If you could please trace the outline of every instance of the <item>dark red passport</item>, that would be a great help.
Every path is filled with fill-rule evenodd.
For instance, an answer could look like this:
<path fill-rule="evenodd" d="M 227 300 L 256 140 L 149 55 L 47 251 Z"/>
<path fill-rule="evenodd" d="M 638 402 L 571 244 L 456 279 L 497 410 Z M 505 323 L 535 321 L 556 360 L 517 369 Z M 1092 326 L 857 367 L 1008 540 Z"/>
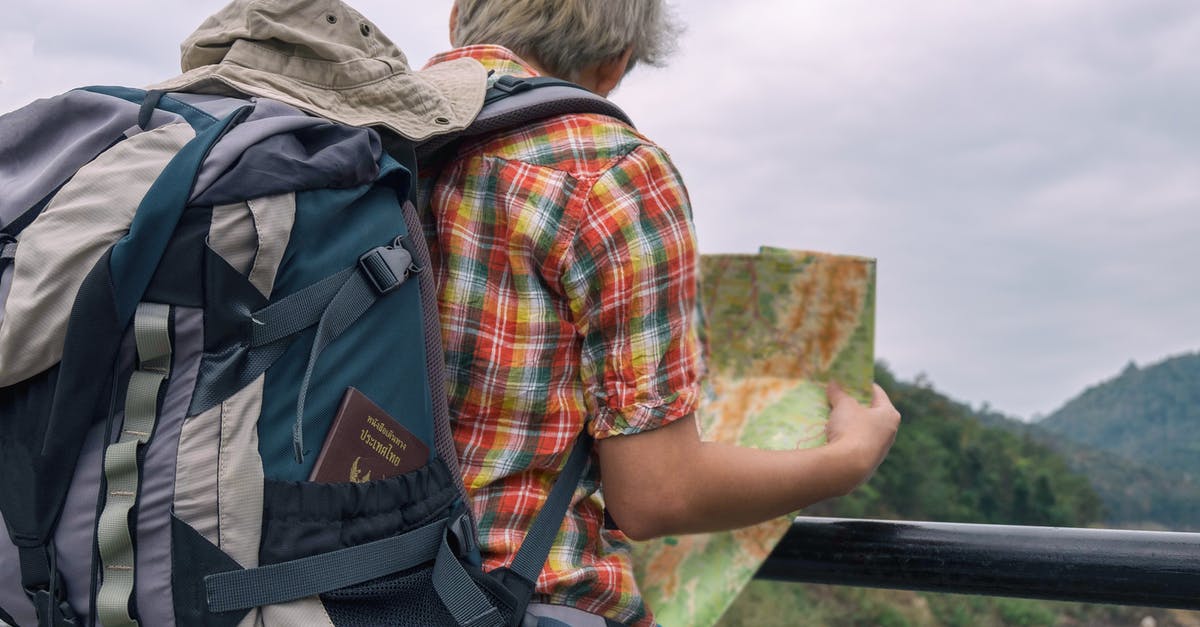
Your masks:
<path fill-rule="evenodd" d="M 429 449 L 424 443 L 357 389 L 348 387 L 310 475 L 310 481 L 325 483 L 354 482 L 358 483 L 392 477 L 423 467 L 429 461 Z"/>

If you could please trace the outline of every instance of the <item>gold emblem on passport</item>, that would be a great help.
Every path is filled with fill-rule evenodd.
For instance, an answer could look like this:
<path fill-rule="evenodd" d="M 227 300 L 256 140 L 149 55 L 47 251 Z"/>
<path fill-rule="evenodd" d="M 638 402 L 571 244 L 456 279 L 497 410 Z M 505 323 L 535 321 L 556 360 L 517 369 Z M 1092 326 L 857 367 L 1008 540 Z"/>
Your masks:
<path fill-rule="evenodd" d="M 350 471 L 349 481 L 356 483 L 364 483 L 370 481 L 371 477 L 371 472 L 369 471 L 362 475 L 359 467 L 359 463 L 362 458 L 360 456 L 356 458 L 351 466 Z"/>

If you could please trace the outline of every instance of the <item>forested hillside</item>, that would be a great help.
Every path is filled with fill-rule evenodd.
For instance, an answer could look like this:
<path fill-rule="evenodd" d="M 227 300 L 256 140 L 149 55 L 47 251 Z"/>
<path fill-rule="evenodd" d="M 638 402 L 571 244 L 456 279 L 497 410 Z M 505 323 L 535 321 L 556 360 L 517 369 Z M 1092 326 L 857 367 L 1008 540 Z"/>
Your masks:
<path fill-rule="evenodd" d="M 1087 475 L 1107 506 L 1106 522 L 1115 526 L 1154 526 L 1183 530 L 1200 528 L 1200 354 L 1186 354 L 1143 368 L 1130 364 L 1118 377 L 1091 387 L 1036 425 L 1030 432 L 1062 452 L 1075 470 Z"/>
<path fill-rule="evenodd" d="M 807 513 L 817 515 L 1063 526 L 1080 526 L 1102 519 L 1102 503 L 1083 476 L 1070 471 L 1064 459 L 1031 436 L 989 426 L 978 420 L 970 408 L 941 394 L 929 386 L 898 382 L 884 366 L 878 366 L 875 375 L 903 416 L 903 424 L 891 453 L 869 483 L 848 497 L 811 508 Z"/>
<path fill-rule="evenodd" d="M 1104 527 L 1135 529 L 1158 529 L 1182 531 L 1200 531 L 1200 478 L 1193 474 L 1160 468 L 1149 460 L 1134 461 L 1109 451 L 1093 449 L 1071 441 L 1038 425 L 1013 424 L 1012 428 L 1046 444 L 1064 457 L 1075 472 L 1086 477 L 1103 503 L 1104 515 L 1102 521 Z"/>
<path fill-rule="evenodd" d="M 1143 368 L 1131 364 L 1117 377 L 1088 389 L 1042 421 L 1039 425 L 1072 441 L 1092 448 L 1110 451 L 1131 460 L 1139 460 L 1149 465 L 1175 473 L 1200 475 L 1200 354 L 1186 354 Z"/>

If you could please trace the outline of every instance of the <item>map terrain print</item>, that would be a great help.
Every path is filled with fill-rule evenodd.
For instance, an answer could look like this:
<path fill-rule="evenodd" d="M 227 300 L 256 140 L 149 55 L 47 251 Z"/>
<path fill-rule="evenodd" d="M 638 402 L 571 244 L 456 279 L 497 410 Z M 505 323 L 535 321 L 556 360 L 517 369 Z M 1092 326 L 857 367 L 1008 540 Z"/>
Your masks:
<path fill-rule="evenodd" d="M 834 379 L 861 402 L 869 402 L 874 365 L 875 261 L 867 258 L 763 247 L 757 255 L 704 255 L 701 259 L 701 297 L 706 319 L 709 373 L 706 398 L 697 413 L 705 439 L 767 449 L 810 448 L 824 443 L 824 428 L 828 413 L 823 383 Z M 793 516 L 787 516 L 733 532 L 668 537 L 636 545 L 635 556 L 639 586 L 657 621 L 667 627 L 703 627 L 715 624 L 745 586 L 787 530 Z"/>

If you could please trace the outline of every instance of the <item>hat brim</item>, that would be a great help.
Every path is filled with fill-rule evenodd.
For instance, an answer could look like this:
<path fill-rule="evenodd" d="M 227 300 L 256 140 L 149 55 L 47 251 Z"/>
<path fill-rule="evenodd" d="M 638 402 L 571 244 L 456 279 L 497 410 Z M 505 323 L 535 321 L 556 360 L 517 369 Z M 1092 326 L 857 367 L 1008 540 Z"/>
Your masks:
<path fill-rule="evenodd" d="M 199 67 L 174 78 L 152 85 L 148 89 L 168 91 L 194 91 L 202 93 L 234 93 L 271 98 L 293 106 L 308 113 L 353 126 L 383 127 L 411 141 L 420 142 L 438 135 L 463 130 L 474 120 L 482 107 L 487 84 L 487 71 L 477 60 L 464 58 L 434 65 L 419 72 L 401 71 L 365 84 L 333 87 L 313 84 L 294 78 L 230 63 L 221 63 Z"/>

